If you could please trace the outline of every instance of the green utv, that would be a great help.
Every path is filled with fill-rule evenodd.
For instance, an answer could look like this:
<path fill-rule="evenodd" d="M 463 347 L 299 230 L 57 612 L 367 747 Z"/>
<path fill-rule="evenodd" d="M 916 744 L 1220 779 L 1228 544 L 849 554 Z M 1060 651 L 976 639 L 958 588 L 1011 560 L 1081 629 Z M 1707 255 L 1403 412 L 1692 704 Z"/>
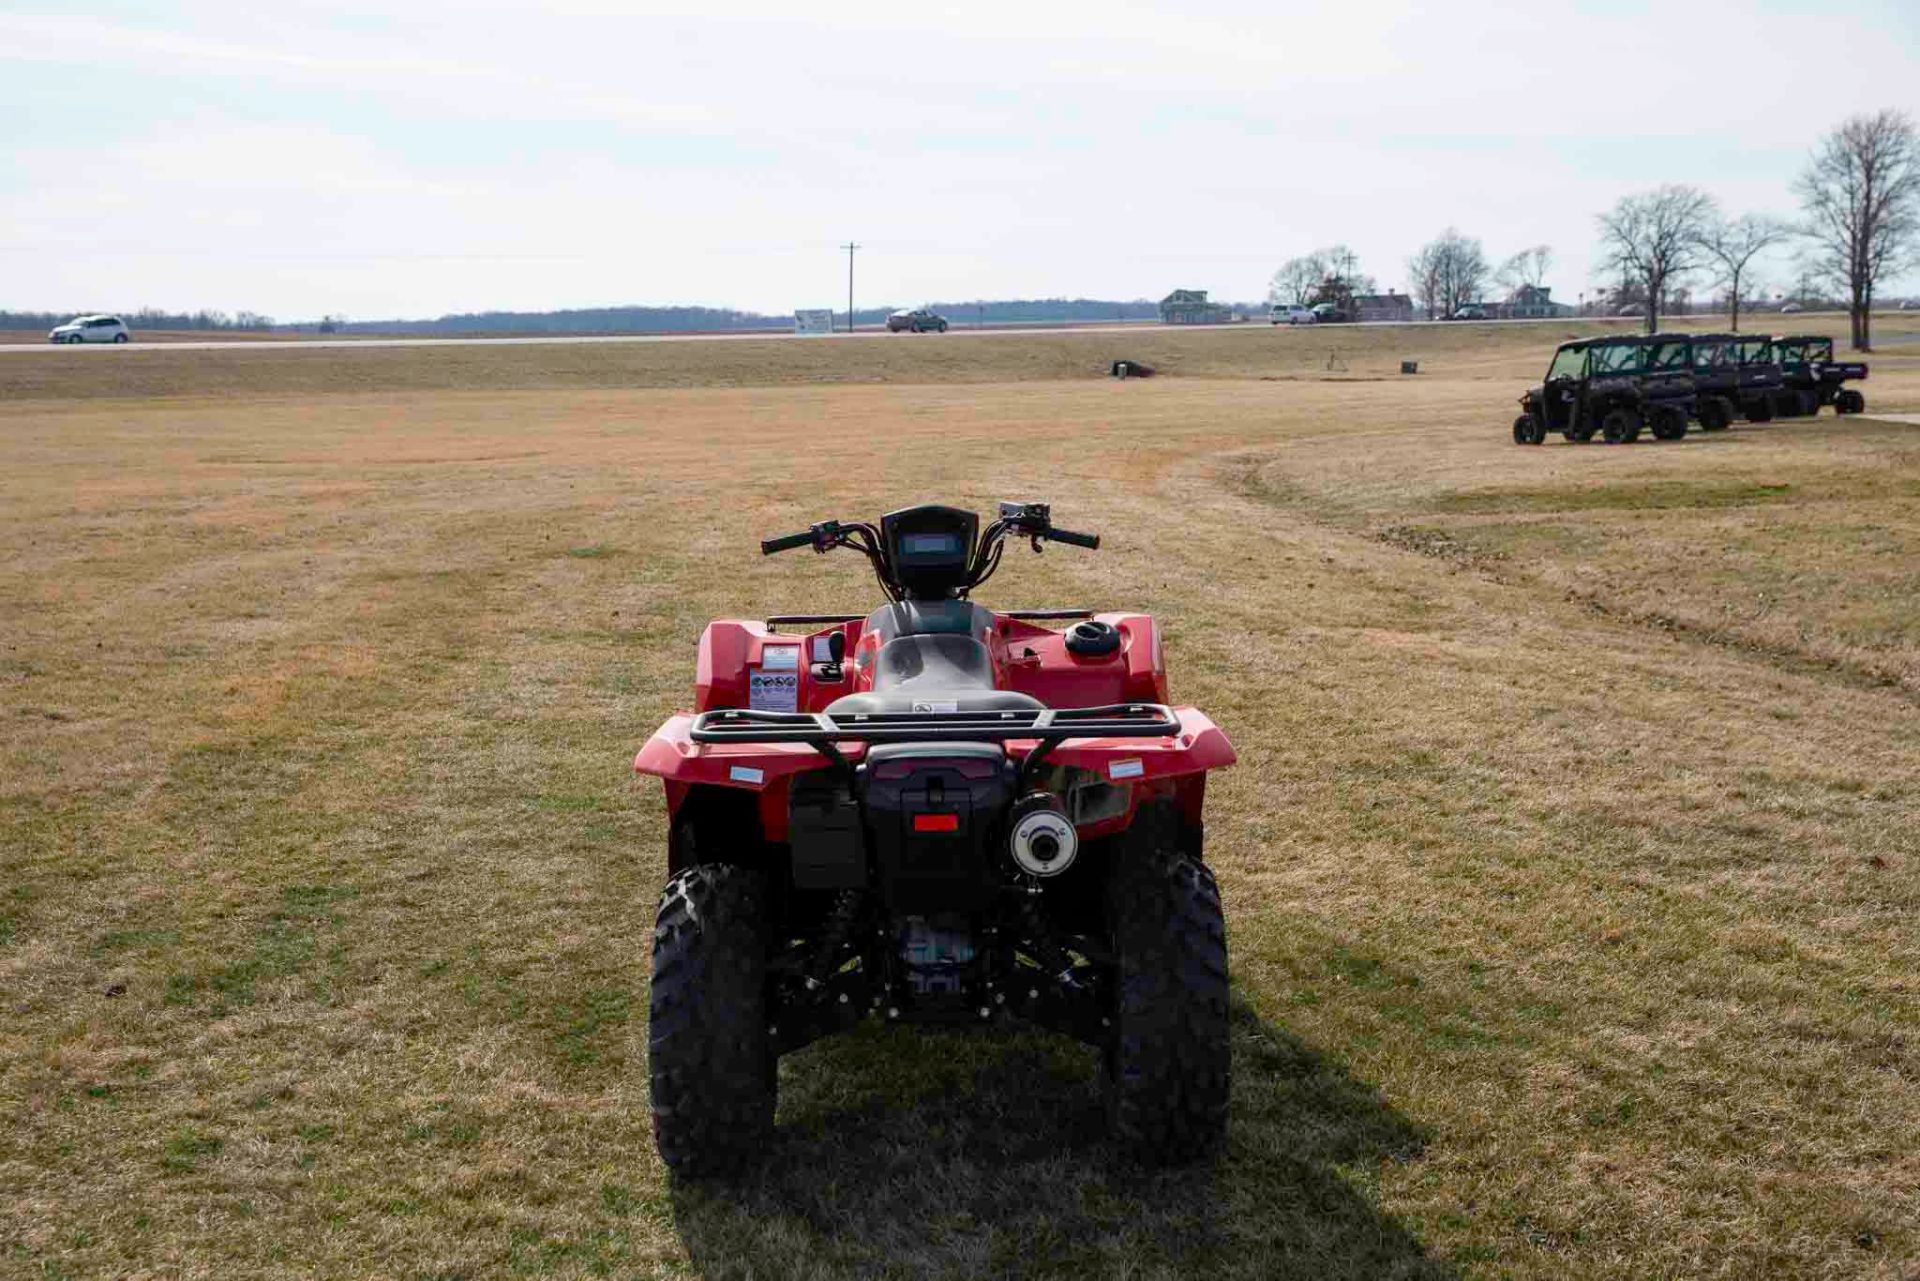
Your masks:
<path fill-rule="evenodd" d="M 1564 343 L 1557 350 L 1542 383 L 1519 398 L 1523 411 L 1512 425 L 1515 444 L 1541 445 L 1549 432 L 1558 432 L 1569 442 L 1586 443 L 1597 434 L 1609 444 L 1633 442 L 1647 429 L 1659 441 L 1683 439 L 1696 402 L 1690 337 L 1681 333 L 1581 339 Z"/>
<path fill-rule="evenodd" d="M 1863 392 L 1842 386 L 1846 381 L 1867 379 L 1868 367 L 1864 362 L 1835 362 L 1832 337 L 1814 335 L 1774 336 L 1772 345 L 1783 372 L 1783 388 L 1776 396 L 1775 410 L 1778 417 L 1816 416 L 1821 405 L 1831 404 L 1837 414 L 1857 414 L 1865 411 L 1866 404 Z"/>
<path fill-rule="evenodd" d="M 1783 372 L 1769 336 L 1725 333 L 1696 335 L 1692 339 L 1694 379 L 1696 396 L 1695 417 L 1705 431 L 1725 430 L 1736 416 L 1754 424 L 1770 421 L 1783 386 Z"/>

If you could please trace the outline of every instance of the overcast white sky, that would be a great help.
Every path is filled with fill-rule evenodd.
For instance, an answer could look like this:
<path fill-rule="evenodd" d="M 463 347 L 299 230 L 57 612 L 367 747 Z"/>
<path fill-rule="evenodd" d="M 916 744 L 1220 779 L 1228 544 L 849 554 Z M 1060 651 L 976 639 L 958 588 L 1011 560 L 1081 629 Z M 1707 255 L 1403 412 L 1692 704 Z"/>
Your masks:
<path fill-rule="evenodd" d="M 845 240 L 857 239 L 860 305 L 985 297 L 1154 297 L 1183 286 L 1254 300 L 1284 258 L 1344 239 L 1383 285 L 1404 285 L 1407 255 L 1450 223 L 1482 239 L 1494 258 L 1541 241 L 1554 246 L 1556 297 L 1590 291 L 1595 215 L 1623 194 L 1671 181 L 1700 184 L 1730 212 L 1795 213 L 1790 184 L 1817 138 L 1850 112 L 1894 106 L 1920 114 L 1920 7 L 1915 2 L 1459 5 L 1408 3 L 852 3 L 412 3 L 381 10 L 350 3 L 0 3 L 0 116 L 13 122 L 0 173 L 0 308 L 247 308 L 294 320 L 333 311 L 364 319 L 495 309 L 694 302 L 775 312 L 845 303 Z"/>

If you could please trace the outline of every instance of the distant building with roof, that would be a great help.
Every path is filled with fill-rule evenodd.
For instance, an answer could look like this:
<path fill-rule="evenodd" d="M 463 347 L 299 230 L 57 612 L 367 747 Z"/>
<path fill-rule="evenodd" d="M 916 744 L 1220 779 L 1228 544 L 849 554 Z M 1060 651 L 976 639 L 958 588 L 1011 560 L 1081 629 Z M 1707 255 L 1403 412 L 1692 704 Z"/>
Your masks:
<path fill-rule="evenodd" d="M 1208 291 L 1177 289 L 1160 301 L 1159 306 L 1162 322 L 1166 324 L 1211 324 L 1226 323 L 1233 319 L 1233 310 L 1225 305 L 1208 301 Z"/>
<path fill-rule="evenodd" d="M 1550 287 L 1523 284 L 1516 290 L 1507 302 L 1490 305 L 1487 309 L 1490 315 L 1504 319 L 1560 318 L 1572 315 L 1574 309 L 1566 304 L 1553 302 L 1550 297 Z"/>
<path fill-rule="evenodd" d="M 1413 318 L 1413 303 L 1410 296 L 1390 291 L 1383 294 L 1355 294 L 1352 299 L 1354 319 L 1361 322 L 1411 322 Z"/>

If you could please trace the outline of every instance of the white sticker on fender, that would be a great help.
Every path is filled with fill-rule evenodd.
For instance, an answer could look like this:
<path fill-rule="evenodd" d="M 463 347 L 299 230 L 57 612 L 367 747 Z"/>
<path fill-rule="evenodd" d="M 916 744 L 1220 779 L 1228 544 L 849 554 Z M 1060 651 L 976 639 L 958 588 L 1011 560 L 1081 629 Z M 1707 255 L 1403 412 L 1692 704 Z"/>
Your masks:
<path fill-rule="evenodd" d="M 1111 779 L 1118 779 L 1140 777 L 1144 772 L 1144 763 L 1138 757 L 1113 761 L 1109 768 L 1109 775 Z"/>
<path fill-rule="evenodd" d="M 796 712 L 799 678 L 797 673 L 749 669 L 749 705 L 752 710 L 783 712 Z"/>
<path fill-rule="evenodd" d="M 764 782 L 764 771 L 758 768 L 735 765 L 729 768 L 729 777 L 731 781 L 748 783 L 758 785 Z"/>
<path fill-rule="evenodd" d="M 794 671 L 798 669 L 800 649 L 797 644 L 763 645 L 761 660 L 762 668 L 769 671 Z"/>

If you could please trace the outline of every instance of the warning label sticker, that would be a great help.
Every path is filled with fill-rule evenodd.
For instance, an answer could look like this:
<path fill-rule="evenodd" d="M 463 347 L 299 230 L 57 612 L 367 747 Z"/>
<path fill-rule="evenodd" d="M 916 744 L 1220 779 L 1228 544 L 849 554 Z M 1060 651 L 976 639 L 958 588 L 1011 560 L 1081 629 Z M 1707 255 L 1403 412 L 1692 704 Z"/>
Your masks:
<path fill-rule="evenodd" d="M 795 671 L 781 672 L 754 669 L 750 671 L 749 704 L 752 710 L 783 712 L 796 712 L 799 677 Z"/>

